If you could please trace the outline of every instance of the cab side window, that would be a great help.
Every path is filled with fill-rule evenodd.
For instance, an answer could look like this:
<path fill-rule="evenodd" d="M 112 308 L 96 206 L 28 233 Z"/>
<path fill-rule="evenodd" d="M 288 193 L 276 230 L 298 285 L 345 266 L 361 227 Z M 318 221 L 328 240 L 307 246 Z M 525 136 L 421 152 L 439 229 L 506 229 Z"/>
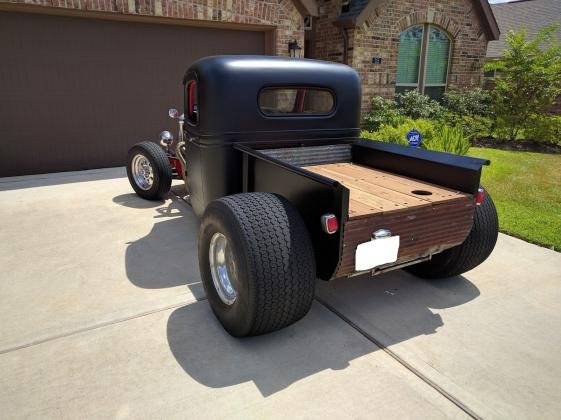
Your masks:
<path fill-rule="evenodd" d="M 189 123 L 197 125 L 198 121 L 198 106 L 197 83 L 195 80 L 190 80 L 186 85 L 186 118 Z"/>

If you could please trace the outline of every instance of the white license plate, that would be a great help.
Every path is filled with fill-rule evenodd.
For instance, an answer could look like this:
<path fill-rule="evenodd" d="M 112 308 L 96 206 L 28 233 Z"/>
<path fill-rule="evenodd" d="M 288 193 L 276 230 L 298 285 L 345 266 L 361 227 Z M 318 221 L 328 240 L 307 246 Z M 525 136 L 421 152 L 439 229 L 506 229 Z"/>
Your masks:
<path fill-rule="evenodd" d="M 358 244 L 355 254 L 355 271 L 361 271 L 368 270 L 389 263 L 396 262 L 399 248 L 399 236 L 388 237 L 376 239 L 369 242 Z"/>

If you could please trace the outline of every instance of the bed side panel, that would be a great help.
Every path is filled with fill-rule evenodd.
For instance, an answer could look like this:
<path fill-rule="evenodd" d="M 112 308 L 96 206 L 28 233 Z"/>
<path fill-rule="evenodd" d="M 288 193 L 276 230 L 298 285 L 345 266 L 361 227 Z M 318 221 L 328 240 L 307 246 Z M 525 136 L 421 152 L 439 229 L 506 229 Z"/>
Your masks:
<path fill-rule="evenodd" d="M 326 280 L 331 279 L 337 270 L 339 263 L 342 246 L 341 238 L 342 227 L 348 216 L 348 190 L 338 183 L 324 177 L 313 174 L 284 162 L 280 161 L 244 146 L 238 145 L 234 147 L 243 152 L 243 192 L 258 192 L 256 191 L 275 193 L 281 195 L 290 201 L 300 213 L 307 227 L 311 237 L 315 253 L 317 274 L 319 278 Z M 336 215 L 341 227 L 337 233 L 328 236 L 321 228 L 321 214 L 332 213 Z"/>

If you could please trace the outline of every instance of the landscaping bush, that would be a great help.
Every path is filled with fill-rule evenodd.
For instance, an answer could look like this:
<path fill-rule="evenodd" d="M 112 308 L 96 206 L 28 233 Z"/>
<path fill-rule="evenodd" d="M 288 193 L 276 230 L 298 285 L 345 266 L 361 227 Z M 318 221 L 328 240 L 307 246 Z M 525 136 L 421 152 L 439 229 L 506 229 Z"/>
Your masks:
<path fill-rule="evenodd" d="M 435 120 L 444 116 L 444 109 L 439 103 L 428 96 L 422 94 L 415 90 L 411 90 L 403 94 L 396 94 L 396 100 L 390 100 L 377 96 L 372 99 L 372 109 L 364 117 L 362 126 L 365 130 L 374 132 L 378 130 L 383 126 L 397 127 L 405 123 L 407 118 L 416 120 L 423 119 L 433 119 Z"/>
<path fill-rule="evenodd" d="M 395 126 L 403 122 L 405 117 L 398 108 L 396 101 L 385 99 L 379 96 L 375 96 L 372 100 L 372 111 L 366 114 L 363 121 L 363 128 L 370 131 L 376 131 L 383 125 L 390 125 Z"/>
<path fill-rule="evenodd" d="M 375 140 L 403 145 L 409 145 L 406 136 L 410 130 L 415 129 L 419 131 L 423 137 L 421 147 L 426 149 L 460 154 L 465 154 L 469 150 L 470 144 L 469 140 L 464 134 L 461 128 L 457 127 L 451 127 L 426 119 L 416 119 L 406 118 L 403 123 L 396 126 L 388 125 L 383 125 L 376 132 L 362 131 L 361 137 Z"/>
<path fill-rule="evenodd" d="M 436 101 L 427 96 L 420 93 L 416 90 L 410 90 L 403 94 L 397 94 L 396 99 L 400 112 L 404 115 L 413 119 L 437 119 L 442 116 L 443 110 L 442 106 Z"/>
<path fill-rule="evenodd" d="M 490 117 L 477 115 L 461 115 L 450 112 L 446 112 L 441 120 L 447 125 L 460 127 L 465 135 L 471 140 L 475 139 L 488 138 L 493 137 L 494 123 Z"/>
<path fill-rule="evenodd" d="M 491 111 L 492 97 L 489 91 L 479 88 L 461 91 L 449 91 L 444 94 L 443 99 L 443 105 L 447 111 L 459 116 L 482 116 L 487 117 L 491 115 Z"/>
<path fill-rule="evenodd" d="M 464 155 L 468 152 L 471 145 L 469 139 L 465 135 L 461 127 L 451 127 L 447 125 L 440 125 L 434 132 L 432 138 L 424 145 L 427 149 L 444 152 Z"/>
<path fill-rule="evenodd" d="M 367 131 L 365 130 L 361 132 L 361 137 L 363 138 L 385 142 L 389 143 L 393 143 L 403 145 L 408 145 L 405 135 L 408 131 L 403 132 L 403 126 L 395 127 L 391 125 L 382 125 L 378 130 L 374 131 Z"/>
<path fill-rule="evenodd" d="M 561 92 L 561 43 L 557 41 L 555 34 L 558 25 L 551 25 L 540 30 L 532 40 L 527 40 L 527 33 L 525 29 L 515 32 L 510 31 L 506 37 L 507 48 L 504 52 L 503 58 L 485 64 L 485 71 L 496 70 L 501 72 L 495 81 L 495 87 L 493 91 L 493 106 L 496 119 L 498 133 L 505 133 L 508 140 L 515 140 L 520 137 L 521 131 L 525 129 L 532 115 L 540 115 L 545 116 L 557 97 Z"/>
<path fill-rule="evenodd" d="M 561 145 L 561 116 L 542 116 L 534 115 L 529 120 L 525 130 L 524 131 L 524 135 L 525 139 L 554 144 Z"/>

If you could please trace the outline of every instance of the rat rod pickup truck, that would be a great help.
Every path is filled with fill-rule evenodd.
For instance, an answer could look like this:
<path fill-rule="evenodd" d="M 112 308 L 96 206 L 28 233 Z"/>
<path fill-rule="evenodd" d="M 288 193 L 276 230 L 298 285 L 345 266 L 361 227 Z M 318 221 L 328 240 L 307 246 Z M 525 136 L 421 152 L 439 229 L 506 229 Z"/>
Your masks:
<path fill-rule="evenodd" d="M 184 77 L 184 115 L 173 109 L 168 113 L 179 120 L 179 133 L 176 139 L 167 131 L 160 133 L 160 146 L 152 142 L 140 142 L 129 150 L 127 171 L 130 183 L 139 196 L 153 200 L 161 199 L 170 189 L 172 178 L 184 179 L 189 201 L 195 213 L 202 218 L 198 240 L 199 268 L 210 307 L 226 330 L 234 336 L 251 336 L 273 331 L 294 323 L 308 312 L 313 300 L 316 277 L 325 280 L 404 268 L 425 279 L 455 276 L 480 265 L 492 252 L 498 235 L 497 213 L 490 197 L 480 187 L 481 168 L 490 161 L 360 139 L 360 79 L 349 66 L 312 60 L 257 56 L 219 56 L 200 59 L 189 68 Z"/>

